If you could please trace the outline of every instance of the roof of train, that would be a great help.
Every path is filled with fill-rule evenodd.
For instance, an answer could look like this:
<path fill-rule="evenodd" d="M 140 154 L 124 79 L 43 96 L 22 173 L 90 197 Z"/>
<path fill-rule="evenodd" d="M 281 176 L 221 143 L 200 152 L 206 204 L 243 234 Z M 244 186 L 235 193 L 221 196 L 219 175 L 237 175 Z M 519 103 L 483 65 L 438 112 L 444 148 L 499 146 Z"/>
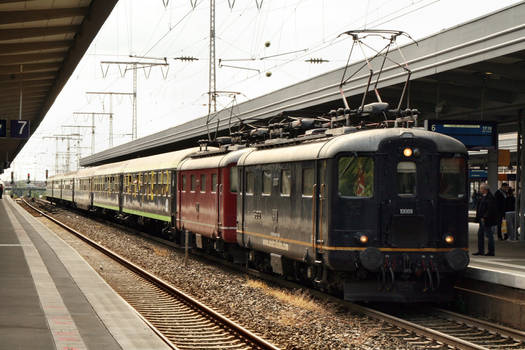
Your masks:
<path fill-rule="evenodd" d="M 102 176 L 126 173 L 133 173 L 147 171 L 151 171 L 167 169 L 176 169 L 184 159 L 190 155 L 199 151 L 200 147 L 195 147 L 187 149 L 150 156 L 139 158 L 87 168 L 79 169 L 78 171 L 64 174 L 59 174 L 51 177 L 48 179 L 54 181 L 63 179 L 80 178 L 95 176 Z M 208 150 L 213 151 L 219 150 L 217 148 L 209 147 Z"/>
<path fill-rule="evenodd" d="M 318 142 L 307 143 L 289 146 L 285 148 L 279 147 L 264 149 L 258 149 L 244 154 L 239 160 L 238 165 L 249 165 L 273 163 L 277 162 L 281 163 L 297 161 L 332 158 L 341 152 L 373 152 L 377 151 L 381 142 L 386 139 L 396 137 L 404 137 L 408 138 L 417 137 L 432 140 L 436 145 L 439 152 L 467 153 L 465 146 L 459 141 L 451 137 L 434 132 L 412 128 L 386 128 L 361 131 L 334 137 L 327 139 L 323 139 Z"/>
<path fill-rule="evenodd" d="M 220 154 L 214 156 L 206 157 L 191 157 L 187 158 L 182 162 L 180 166 L 180 170 L 187 170 L 208 169 L 213 168 L 224 167 L 232 163 L 236 163 L 242 155 L 250 150 L 250 148 L 246 148 Z"/>

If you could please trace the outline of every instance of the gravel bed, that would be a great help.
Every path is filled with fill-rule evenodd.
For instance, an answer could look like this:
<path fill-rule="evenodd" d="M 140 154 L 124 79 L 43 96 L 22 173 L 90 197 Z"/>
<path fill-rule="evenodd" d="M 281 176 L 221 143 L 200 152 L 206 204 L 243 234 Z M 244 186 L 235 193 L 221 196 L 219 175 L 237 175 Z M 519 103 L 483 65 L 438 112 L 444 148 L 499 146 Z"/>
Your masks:
<path fill-rule="evenodd" d="M 315 299 L 303 291 L 297 291 L 271 286 L 266 283 L 212 264 L 190 255 L 187 265 L 184 264 L 184 254 L 161 244 L 114 227 L 110 227 L 76 213 L 58 209 L 53 215 L 64 223 L 172 284 L 180 289 L 283 349 L 413 349 L 399 339 L 384 333 L 384 326 L 376 321 L 350 312 L 339 306 L 324 300 Z M 107 266 L 107 261 L 93 254 L 84 257 L 102 275 L 110 272 L 111 268 Z M 60 234 L 70 243 L 72 238 L 66 238 L 65 233 Z"/>

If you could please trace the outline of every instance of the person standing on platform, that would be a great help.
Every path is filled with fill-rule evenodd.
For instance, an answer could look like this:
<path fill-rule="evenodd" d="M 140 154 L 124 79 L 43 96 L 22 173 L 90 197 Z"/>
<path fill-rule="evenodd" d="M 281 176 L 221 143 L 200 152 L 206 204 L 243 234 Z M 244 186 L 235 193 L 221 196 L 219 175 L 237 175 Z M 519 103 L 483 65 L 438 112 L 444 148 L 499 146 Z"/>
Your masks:
<path fill-rule="evenodd" d="M 514 224 L 515 226 L 515 203 L 516 199 L 514 195 L 514 191 L 512 187 L 509 187 L 506 200 L 505 201 L 505 216 L 507 229 L 507 233 L 503 236 L 505 240 L 509 239 L 509 235 L 513 241 L 517 238 L 515 236 L 516 234 L 515 229 Z"/>
<path fill-rule="evenodd" d="M 494 256 L 495 254 L 494 237 L 493 232 L 497 224 L 499 215 L 496 201 L 490 190 L 489 184 L 483 183 L 480 187 L 481 197 L 478 203 L 476 211 L 476 220 L 479 224 L 478 235 L 478 251 L 472 255 L 479 255 Z M 488 253 L 484 254 L 484 238 L 486 235 L 488 239 Z"/>
<path fill-rule="evenodd" d="M 509 187 L 507 182 L 503 182 L 500 188 L 495 192 L 494 197 L 495 197 L 498 211 L 497 231 L 498 239 L 503 240 L 502 232 L 501 231 L 502 221 L 505 216 L 506 208 L 506 201 L 508 194 L 507 195 Z"/>
<path fill-rule="evenodd" d="M 515 201 L 516 199 L 514 195 L 514 189 L 511 187 L 509 187 L 505 203 L 505 212 L 511 212 L 515 211 Z"/>
<path fill-rule="evenodd" d="M 0 182 L 0 199 L 2 199 L 3 191 L 4 190 L 3 183 Z"/>

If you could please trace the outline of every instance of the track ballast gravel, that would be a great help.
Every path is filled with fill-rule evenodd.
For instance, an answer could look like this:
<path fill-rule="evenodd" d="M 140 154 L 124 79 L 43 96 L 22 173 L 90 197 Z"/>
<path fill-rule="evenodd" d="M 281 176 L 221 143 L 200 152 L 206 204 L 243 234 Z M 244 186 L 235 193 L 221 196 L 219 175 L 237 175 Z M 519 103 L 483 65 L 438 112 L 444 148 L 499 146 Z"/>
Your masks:
<path fill-rule="evenodd" d="M 57 208 L 52 215 L 62 222 L 170 283 L 204 303 L 283 349 L 414 349 L 409 345 L 401 342 L 399 338 L 390 336 L 384 332 L 385 326 L 372 319 L 351 313 L 340 306 L 323 300 L 314 299 L 305 292 L 276 287 L 191 256 L 185 266 L 183 253 L 122 229 L 109 226 L 76 213 Z M 109 258 L 101 258 L 99 254 L 92 253 L 70 234 L 47 221 L 48 226 L 55 226 L 54 230 L 65 240 L 76 248 L 93 267 L 105 278 L 111 279 L 112 268 Z"/>

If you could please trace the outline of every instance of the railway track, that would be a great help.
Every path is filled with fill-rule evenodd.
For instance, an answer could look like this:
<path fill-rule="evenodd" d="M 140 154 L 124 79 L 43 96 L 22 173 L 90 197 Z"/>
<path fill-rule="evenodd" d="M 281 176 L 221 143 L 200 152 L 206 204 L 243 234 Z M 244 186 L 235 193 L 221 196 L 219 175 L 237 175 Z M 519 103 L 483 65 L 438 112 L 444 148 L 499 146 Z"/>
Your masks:
<path fill-rule="evenodd" d="M 416 348 L 425 349 L 441 349 L 445 348 L 482 350 L 493 349 L 525 349 L 525 332 L 524 332 L 452 312 L 447 310 L 435 308 L 428 308 L 413 310 L 398 312 L 389 311 L 385 312 L 374 309 L 357 306 L 354 310 L 376 319 L 391 323 L 394 327 L 388 331 L 392 336 L 401 337 Z"/>
<path fill-rule="evenodd" d="M 125 271 L 119 278 L 122 282 L 113 287 L 128 303 L 136 309 L 148 325 L 169 345 L 174 349 L 220 349 L 245 350 L 249 349 L 274 350 L 278 348 L 251 332 L 169 284 L 115 253 L 99 245 L 90 239 L 28 203 L 23 201 L 28 207 L 64 228 L 120 264 L 125 267 Z"/>
<path fill-rule="evenodd" d="M 442 309 L 428 308 L 402 312 L 389 310 L 384 311 L 345 301 L 310 288 L 309 292 L 316 297 L 328 299 L 333 302 L 341 305 L 354 312 L 367 316 L 369 320 L 364 322 L 377 327 L 378 321 L 382 324 L 382 331 L 409 344 L 415 349 L 459 349 L 476 350 L 499 349 L 525 350 L 525 332 L 498 325 Z M 253 270 L 247 270 L 241 267 L 207 255 L 201 255 L 207 259 L 222 263 L 233 269 L 242 270 L 255 277 L 289 288 L 305 288 L 304 286 Z M 180 248 L 176 244 L 147 234 L 142 234 L 149 238 L 172 247 Z M 142 297 L 137 294 L 139 300 L 156 298 L 152 295 L 146 294 Z M 163 312 L 156 314 L 155 320 L 164 318 Z M 143 307 L 146 311 L 149 306 Z M 162 310 L 168 310 L 173 308 L 166 308 Z"/>

